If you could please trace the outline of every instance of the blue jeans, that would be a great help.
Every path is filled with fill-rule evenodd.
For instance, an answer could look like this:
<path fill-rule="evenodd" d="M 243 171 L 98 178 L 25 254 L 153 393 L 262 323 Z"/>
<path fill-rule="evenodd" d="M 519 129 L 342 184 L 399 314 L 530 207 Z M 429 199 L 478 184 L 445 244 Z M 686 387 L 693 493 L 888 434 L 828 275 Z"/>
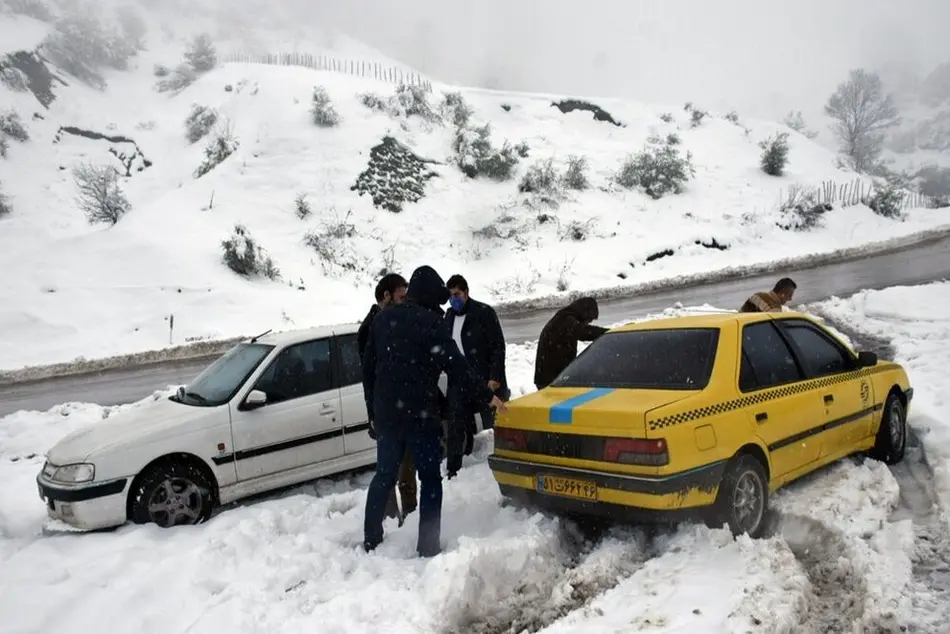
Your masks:
<path fill-rule="evenodd" d="M 383 524 L 389 495 L 396 483 L 400 466 L 407 449 L 412 455 L 420 481 L 418 551 L 422 556 L 433 556 L 441 550 L 441 520 L 442 492 L 440 436 L 438 432 L 400 428 L 392 429 L 388 425 L 379 432 L 377 440 L 377 461 L 376 470 L 368 490 L 364 524 L 364 547 L 369 551 L 383 541 Z"/>

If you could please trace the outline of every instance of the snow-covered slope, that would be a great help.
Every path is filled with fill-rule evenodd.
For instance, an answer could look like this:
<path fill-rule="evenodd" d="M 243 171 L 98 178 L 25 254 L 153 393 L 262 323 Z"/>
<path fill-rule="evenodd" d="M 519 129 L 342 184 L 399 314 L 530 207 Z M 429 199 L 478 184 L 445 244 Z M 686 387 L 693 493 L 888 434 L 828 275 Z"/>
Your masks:
<path fill-rule="evenodd" d="M 655 106 L 615 100 L 590 99 L 623 125 L 596 120 L 585 110 L 565 114 L 551 104 L 560 96 L 502 93 L 437 86 L 428 99 L 436 111 L 446 92 L 458 91 L 473 110 L 472 127 L 490 122 L 494 146 L 524 141 L 530 149 L 507 182 L 467 178 L 453 163 L 455 130 L 450 123 L 389 114 L 365 106 L 363 94 L 393 95 L 393 83 L 359 76 L 380 65 L 409 71 L 344 38 L 315 38 L 308 48 L 304 30 L 283 33 L 264 21 L 257 31 L 200 14 L 182 27 L 181 6 L 169 5 L 150 14 L 147 48 L 131 59 L 128 71 L 103 71 L 108 87 L 98 92 L 60 72 L 70 85 L 53 87 L 57 98 L 45 109 L 31 94 L 0 87 L 0 102 L 26 122 L 30 141 L 10 144 L 8 159 L 0 161 L 0 183 L 14 210 L 0 221 L 0 270 L 7 272 L 0 293 L 0 368 L 119 354 L 261 330 L 358 320 L 370 302 L 375 278 L 384 267 L 408 273 L 427 262 L 446 276 L 459 271 L 469 277 L 474 295 L 496 302 L 647 281 L 841 248 L 908 234 L 947 221 L 940 211 L 910 210 L 904 222 L 878 217 L 862 204 L 826 212 L 822 225 L 808 232 L 782 231 L 778 207 L 792 185 L 846 184 L 857 176 L 837 169 L 833 154 L 793 132 L 786 175 L 774 178 L 761 172 L 759 142 L 785 128 L 765 121 L 731 121 L 713 112 L 694 127 L 682 105 Z M 156 93 L 153 64 L 175 65 L 191 35 L 203 29 L 212 33 L 221 54 L 292 50 L 299 54 L 336 55 L 351 73 L 258 64 L 225 64 L 178 93 Z M 437 176 L 425 182 L 423 198 L 392 214 L 352 189 L 385 135 L 427 160 Z M 133 209 L 114 226 L 89 225 L 77 205 L 71 169 L 82 161 L 119 166 L 109 149 L 138 154 L 121 185 Z M 660 147 L 674 134 L 684 155 L 689 150 L 696 171 L 681 194 L 654 200 L 639 190 L 621 188 L 612 181 L 626 157 L 650 145 Z M 531 165 L 550 159 L 560 173 L 570 155 L 586 157 L 591 188 L 581 191 L 565 190 L 555 205 L 518 191 L 518 182 Z M 238 143 L 237 151 L 205 176 L 194 178 L 209 137 L 189 145 L 183 123 L 193 103 L 215 109 Z M 278 280 L 236 275 L 222 263 L 222 243 L 240 223 L 273 259 L 281 274 Z M 334 128 L 314 126 L 309 113 L 312 90 L 324 86 L 342 122 Z M 28 21 L 42 33 L 33 19 L 0 15 L 0 37 Z M 129 140 L 115 143 L 62 132 L 62 125 Z M 294 213 L 296 196 L 304 194 L 313 214 L 302 220 Z"/>

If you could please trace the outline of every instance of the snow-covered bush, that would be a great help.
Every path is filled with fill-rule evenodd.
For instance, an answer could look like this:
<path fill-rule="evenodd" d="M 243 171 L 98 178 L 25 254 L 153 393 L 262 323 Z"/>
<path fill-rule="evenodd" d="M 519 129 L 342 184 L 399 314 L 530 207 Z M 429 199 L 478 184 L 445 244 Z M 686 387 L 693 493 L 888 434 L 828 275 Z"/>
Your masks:
<path fill-rule="evenodd" d="M 145 46 L 144 38 L 148 31 L 146 24 L 137 10 L 130 5 L 124 5 L 116 8 L 116 16 L 125 40 L 137 49 L 142 50 Z"/>
<path fill-rule="evenodd" d="M 758 144 L 762 151 L 760 164 L 763 171 L 767 174 L 773 176 L 782 176 L 788 161 L 789 146 L 788 143 L 788 133 L 781 132 L 762 141 Z"/>
<path fill-rule="evenodd" d="M 358 96 L 360 103 L 371 110 L 382 112 L 386 112 L 388 106 L 386 100 L 374 93 L 365 93 Z"/>
<path fill-rule="evenodd" d="M 103 223 L 114 225 L 131 209 L 131 205 L 126 198 L 119 184 L 119 174 L 113 166 L 84 163 L 72 169 L 73 178 L 78 190 L 77 205 L 84 213 L 90 224 Z"/>
<path fill-rule="evenodd" d="M 189 86 L 195 82 L 197 78 L 196 72 L 187 64 L 182 63 L 175 67 L 167 76 L 163 76 L 155 85 L 157 92 L 177 92 Z"/>
<path fill-rule="evenodd" d="M 155 64 L 153 67 L 153 76 L 161 78 L 170 75 L 171 71 L 168 67 L 162 64 Z"/>
<path fill-rule="evenodd" d="M 217 64 L 217 57 L 215 48 L 212 43 L 210 36 L 204 32 L 195 37 L 184 54 L 185 61 L 195 72 L 199 74 L 207 72 L 213 69 Z"/>
<path fill-rule="evenodd" d="M 528 157 L 529 147 L 523 142 L 513 146 L 506 140 L 501 148 L 496 150 L 491 143 L 491 132 L 490 123 L 481 126 L 474 128 L 458 128 L 453 140 L 454 162 L 464 174 L 470 178 L 486 177 L 499 182 L 511 179 L 516 165 L 524 158 Z"/>
<path fill-rule="evenodd" d="M 29 140 L 29 135 L 21 120 L 16 112 L 10 111 L 0 115 L 0 136 L 4 136 L 20 142 L 25 142 Z"/>
<path fill-rule="evenodd" d="M 296 196 L 294 201 L 295 211 L 295 215 L 301 220 L 305 219 L 311 215 L 312 211 L 309 203 L 306 199 L 306 194 L 301 193 Z"/>
<path fill-rule="evenodd" d="M 668 123 L 674 123 L 675 119 L 674 115 L 669 112 L 663 112 L 659 117 L 663 122 Z"/>
<path fill-rule="evenodd" d="M 240 224 L 236 224 L 230 237 L 221 243 L 223 254 L 223 261 L 230 270 L 245 277 L 261 276 L 273 280 L 280 279 L 280 272 L 274 261 L 254 239 L 245 227 Z"/>
<path fill-rule="evenodd" d="M 136 52 L 135 47 L 120 35 L 107 31 L 94 14 L 80 15 L 65 16 L 57 21 L 54 30 L 42 41 L 41 50 L 55 65 L 82 81 L 96 88 L 104 89 L 105 81 L 99 72 L 103 68 L 108 67 L 123 70 L 127 68 L 127 62 Z"/>
<path fill-rule="evenodd" d="M 2 183 L 0 183 L 0 217 L 10 214 L 12 211 L 12 207 L 7 196 L 3 192 L 2 187 Z"/>
<path fill-rule="evenodd" d="M 0 84 L 15 92 L 26 92 L 29 88 L 29 80 L 25 73 L 19 69 L 11 65 L 4 65 L 0 58 Z"/>
<path fill-rule="evenodd" d="M 417 116 L 428 122 L 439 122 L 441 117 L 432 109 L 426 90 L 421 86 L 401 84 L 397 88 L 393 100 L 393 109 L 399 115 L 406 117 Z"/>
<path fill-rule="evenodd" d="M 818 203 L 817 190 L 807 190 L 799 185 L 794 185 L 789 188 L 787 197 L 782 203 L 779 208 L 780 219 L 776 226 L 787 231 L 808 231 L 822 225 L 824 214 L 832 209 L 831 205 Z"/>
<path fill-rule="evenodd" d="M 451 92 L 445 94 L 440 109 L 442 115 L 444 119 L 452 123 L 453 126 L 463 128 L 468 126 L 474 111 L 467 103 L 459 92 Z"/>
<path fill-rule="evenodd" d="M 589 188 L 590 184 L 587 176 L 588 164 L 588 159 L 584 156 L 580 156 L 572 155 L 567 158 L 567 165 L 562 180 L 564 186 L 569 189 L 576 190 L 584 190 Z"/>
<path fill-rule="evenodd" d="M 583 242 L 589 238 L 594 224 L 592 220 L 584 222 L 573 220 L 559 228 L 559 240 L 564 241 Z"/>
<path fill-rule="evenodd" d="M 312 120 L 315 125 L 322 127 L 336 127 L 340 122 L 340 117 L 338 113 L 331 102 L 329 95 L 324 87 L 318 86 L 313 89 L 311 110 Z"/>
<path fill-rule="evenodd" d="M 370 149 L 369 163 L 366 170 L 360 173 L 351 189 L 361 196 L 365 194 L 371 196 L 374 206 L 396 213 L 400 212 L 404 203 L 416 202 L 425 196 L 425 186 L 427 181 L 439 175 L 430 168 L 434 161 L 422 158 L 391 136 L 385 136 L 380 143 Z"/>
<path fill-rule="evenodd" d="M 687 102 L 684 107 L 685 111 L 690 113 L 691 118 L 690 123 L 691 127 L 698 127 L 709 113 L 707 111 L 696 108 L 691 102 Z"/>
<path fill-rule="evenodd" d="M 357 234 L 356 226 L 350 221 L 351 212 L 347 213 L 342 219 L 336 217 L 335 213 L 331 211 L 328 219 L 322 222 L 320 226 L 307 232 L 304 237 L 304 243 L 314 250 L 325 274 L 332 276 L 342 273 L 355 273 L 366 272 L 369 264 L 365 258 L 361 258 L 353 246 L 353 239 Z"/>
<path fill-rule="evenodd" d="M 520 193 L 531 193 L 547 195 L 555 195 L 561 190 L 561 178 L 554 166 L 552 157 L 547 159 L 540 160 L 531 165 L 525 172 L 519 185 L 518 189 Z"/>
<path fill-rule="evenodd" d="M 639 187 L 653 199 L 659 199 L 670 193 L 678 194 L 682 192 L 685 185 L 695 173 L 690 151 L 683 157 L 676 146 L 668 144 L 661 145 L 649 145 L 635 155 L 627 157 L 614 179 L 622 187 L 630 189 Z"/>
<path fill-rule="evenodd" d="M 784 118 L 783 122 L 786 126 L 810 139 L 814 139 L 818 136 L 818 132 L 809 129 L 805 122 L 801 111 L 789 111 Z"/>
<path fill-rule="evenodd" d="M 225 126 L 220 126 L 218 130 L 214 133 L 204 149 L 204 159 L 194 173 L 194 178 L 200 178 L 208 173 L 220 164 L 236 151 L 239 145 L 238 141 L 234 137 L 229 128 Z"/>
<path fill-rule="evenodd" d="M 681 142 L 680 136 L 675 133 L 669 133 L 664 141 L 669 145 L 679 145 Z"/>
<path fill-rule="evenodd" d="M 0 134 L 0 158 L 6 158 L 9 148 L 9 142 L 4 135 Z"/>
<path fill-rule="evenodd" d="M 902 217 L 902 209 L 905 196 L 905 192 L 899 188 L 891 185 L 875 188 L 871 194 L 862 198 L 862 203 L 869 207 L 874 213 L 885 218 L 898 219 Z"/>
<path fill-rule="evenodd" d="M 53 19 L 53 14 L 47 6 L 42 0 L 6 0 L 6 5 L 13 15 L 23 15 L 44 22 L 51 22 Z"/>
<path fill-rule="evenodd" d="M 724 115 L 724 119 L 739 126 L 739 114 L 735 111 L 731 111 Z"/>
<path fill-rule="evenodd" d="M 218 121 L 218 113 L 212 108 L 204 106 L 195 103 L 191 105 L 191 110 L 185 121 L 186 137 L 189 143 L 195 143 L 207 135 Z"/>

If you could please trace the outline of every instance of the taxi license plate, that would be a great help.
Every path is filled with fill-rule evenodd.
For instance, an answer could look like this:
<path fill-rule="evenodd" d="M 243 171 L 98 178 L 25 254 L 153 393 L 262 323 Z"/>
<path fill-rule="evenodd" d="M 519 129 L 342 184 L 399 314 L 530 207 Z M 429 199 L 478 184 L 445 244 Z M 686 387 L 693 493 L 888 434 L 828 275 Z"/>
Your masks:
<path fill-rule="evenodd" d="M 543 474 L 537 476 L 537 489 L 539 493 L 552 495 L 556 495 L 578 499 L 594 501 L 598 499 L 596 483 L 588 481 Z"/>

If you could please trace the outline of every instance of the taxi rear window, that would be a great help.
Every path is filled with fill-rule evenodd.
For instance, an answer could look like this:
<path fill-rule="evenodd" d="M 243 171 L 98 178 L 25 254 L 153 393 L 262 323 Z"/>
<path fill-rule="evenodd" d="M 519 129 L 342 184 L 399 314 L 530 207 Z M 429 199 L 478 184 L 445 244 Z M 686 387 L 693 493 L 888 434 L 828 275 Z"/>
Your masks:
<path fill-rule="evenodd" d="M 621 389 L 699 390 L 705 388 L 711 376 L 719 337 L 719 328 L 695 328 L 691 329 L 655 329 L 606 333 L 596 340 L 573 361 L 552 383 L 551 387 L 599 387 Z"/>

